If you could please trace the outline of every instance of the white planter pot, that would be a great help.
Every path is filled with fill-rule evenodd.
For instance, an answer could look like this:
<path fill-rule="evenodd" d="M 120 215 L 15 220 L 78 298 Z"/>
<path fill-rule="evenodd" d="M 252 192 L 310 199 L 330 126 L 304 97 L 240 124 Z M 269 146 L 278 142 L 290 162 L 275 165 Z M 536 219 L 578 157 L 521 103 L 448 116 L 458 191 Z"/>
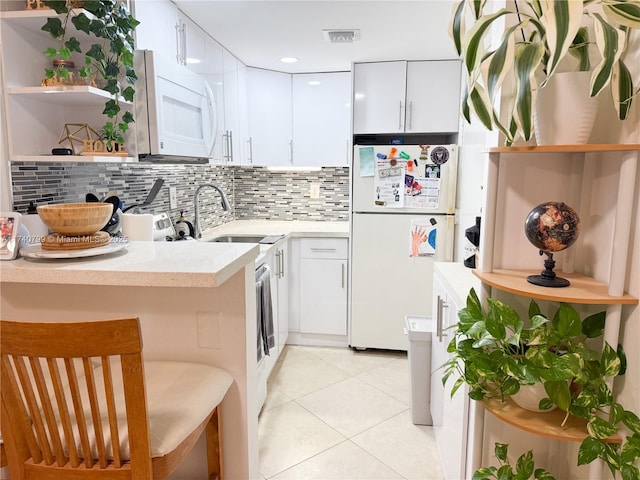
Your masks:
<path fill-rule="evenodd" d="M 597 97 L 589 97 L 590 72 L 564 72 L 554 74 L 546 85 L 538 91 L 533 121 L 537 145 L 562 145 L 587 144 L 597 113 L 598 101 Z"/>
<path fill-rule="evenodd" d="M 519 392 L 517 394 L 511 395 L 511 398 L 515 404 L 524 409 L 535 412 L 550 411 L 556 408 L 554 405 L 551 409 L 541 410 L 538 407 L 540 400 L 548 396 L 542 383 L 537 383 L 532 385 L 521 385 Z"/>

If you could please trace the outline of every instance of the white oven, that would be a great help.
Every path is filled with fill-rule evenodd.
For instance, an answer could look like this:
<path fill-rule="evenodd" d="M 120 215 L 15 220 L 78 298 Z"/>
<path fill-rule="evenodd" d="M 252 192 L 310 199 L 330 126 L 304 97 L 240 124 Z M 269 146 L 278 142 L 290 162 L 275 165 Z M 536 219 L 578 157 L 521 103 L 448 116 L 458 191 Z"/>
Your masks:
<path fill-rule="evenodd" d="M 156 52 L 149 50 L 138 50 L 135 54 L 135 67 L 139 79 L 136 84 L 135 121 L 138 155 L 143 158 L 184 157 L 207 159 L 212 157 L 218 126 L 214 94 L 206 79 Z"/>

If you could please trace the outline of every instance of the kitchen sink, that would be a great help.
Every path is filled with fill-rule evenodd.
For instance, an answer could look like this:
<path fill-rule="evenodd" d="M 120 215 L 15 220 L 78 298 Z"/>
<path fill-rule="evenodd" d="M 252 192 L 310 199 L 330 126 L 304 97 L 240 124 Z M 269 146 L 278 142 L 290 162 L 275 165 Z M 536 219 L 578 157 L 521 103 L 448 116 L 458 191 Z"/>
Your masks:
<path fill-rule="evenodd" d="M 213 242 L 234 243 L 258 243 L 268 235 L 244 235 L 238 234 L 236 235 L 227 235 L 219 236 L 209 241 Z"/>

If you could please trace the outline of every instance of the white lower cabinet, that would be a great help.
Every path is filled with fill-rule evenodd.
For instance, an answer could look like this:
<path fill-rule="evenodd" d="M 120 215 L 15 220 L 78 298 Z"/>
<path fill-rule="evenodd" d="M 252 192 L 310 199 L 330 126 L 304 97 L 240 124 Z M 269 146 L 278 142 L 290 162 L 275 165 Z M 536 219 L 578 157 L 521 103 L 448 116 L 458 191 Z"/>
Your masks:
<path fill-rule="evenodd" d="M 301 333 L 337 335 L 347 335 L 347 263 L 348 239 L 320 238 L 305 238 L 301 240 L 300 251 L 300 308 L 299 329 Z"/>
<path fill-rule="evenodd" d="M 479 457 L 481 440 L 475 437 L 481 433 L 474 430 L 477 404 L 469 400 L 467 387 L 464 383 L 452 398 L 451 390 L 457 378 L 454 373 L 443 386 L 442 380 L 444 371 L 442 366 L 452 355 L 446 350 L 453 337 L 451 329 L 458 321 L 458 312 L 465 307 L 468 293 L 473 287 L 478 293 L 481 286 L 480 281 L 474 276 L 471 269 L 464 267 L 463 263 L 434 262 L 433 303 L 432 311 L 434 330 L 432 334 L 431 361 L 430 403 L 433 422 L 433 432 L 440 456 L 445 480 L 456 480 L 471 478 L 474 462 Z"/>

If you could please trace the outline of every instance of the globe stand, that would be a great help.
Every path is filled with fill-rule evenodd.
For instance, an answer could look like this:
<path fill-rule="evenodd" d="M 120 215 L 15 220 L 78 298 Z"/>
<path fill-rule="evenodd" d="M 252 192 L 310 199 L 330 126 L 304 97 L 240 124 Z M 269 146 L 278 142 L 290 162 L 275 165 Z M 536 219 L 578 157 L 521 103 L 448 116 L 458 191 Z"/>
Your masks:
<path fill-rule="evenodd" d="M 537 285 L 547 287 L 552 287 L 556 288 L 569 286 L 570 284 L 569 280 L 557 276 L 553 270 L 555 266 L 555 262 L 553 259 L 553 254 L 550 252 L 545 252 L 541 250 L 539 255 L 546 254 L 547 258 L 544 263 L 545 268 L 540 275 L 531 275 L 527 277 L 527 282 Z"/>

